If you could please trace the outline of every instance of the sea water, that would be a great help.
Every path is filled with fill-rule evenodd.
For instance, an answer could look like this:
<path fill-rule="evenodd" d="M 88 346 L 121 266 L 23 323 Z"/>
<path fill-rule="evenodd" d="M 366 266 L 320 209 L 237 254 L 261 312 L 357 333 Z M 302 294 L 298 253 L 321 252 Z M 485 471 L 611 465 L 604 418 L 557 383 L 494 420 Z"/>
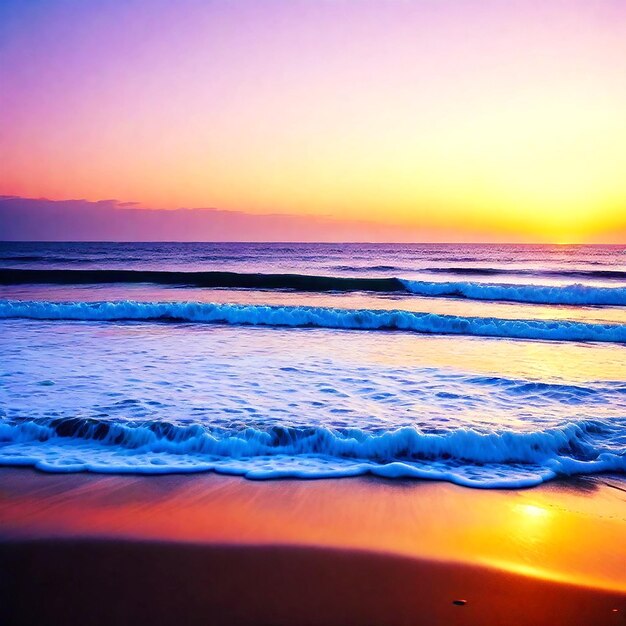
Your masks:
<path fill-rule="evenodd" d="M 0 243 L 0 464 L 33 466 L 41 470 L 156 473 L 214 471 L 259 479 L 343 477 L 365 474 L 445 480 L 473 487 L 527 487 L 561 476 L 602 473 L 626 474 L 626 253 L 620 246 L 531 246 L 307 244 L 93 244 Z"/>

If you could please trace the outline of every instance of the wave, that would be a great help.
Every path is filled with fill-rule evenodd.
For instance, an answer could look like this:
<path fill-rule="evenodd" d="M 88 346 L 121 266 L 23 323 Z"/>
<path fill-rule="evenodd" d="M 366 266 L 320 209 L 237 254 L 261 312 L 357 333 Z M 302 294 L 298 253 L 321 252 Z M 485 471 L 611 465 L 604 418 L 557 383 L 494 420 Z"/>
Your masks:
<path fill-rule="evenodd" d="M 496 276 L 500 275 L 521 276 L 539 276 L 563 278 L 626 280 L 626 271 L 613 269 L 562 269 L 459 266 L 434 266 L 418 267 L 407 265 L 382 264 L 370 265 L 350 265 L 344 264 L 327 266 L 330 270 L 353 273 L 398 272 L 477 276 Z M 192 281 L 205 279 L 219 281 L 221 275 L 249 276 L 249 274 L 237 272 L 204 271 L 200 272 L 135 270 L 121 269 L 95 269 L 83 271 L 95 272 L 100 281 L 111 282 L 106 275 L 110 272 L 121 273 L 122 282 L 139 282 L 133 276 L 147 271 L 149 275 L 162 274 L 163 281 L 167 280 L 167 274 L 175 274 L 174 280 L 178 279 L 178 274 L 183 274 Z M 96 264 L 102 261 L 97 255 L 71 256 L 35 255 L 14 255 L 0 256 L 0 262 L 55 264 Z M 62 273 L 73 273 L 77 270 L 58 268 L 53 270 L 29 268 L 22 279 L 22 269 L 14 268 L 0 269 L 0 274 L 7 272 L 7 280 L 19 281 L 33 279 L 42 282 L 49 282 L 44 273 L 57 272 L 52 280 L 73 282 L 76 276 L 62 277 Z M 234 255 L 197 255 L 197 261 L 208 262 L 237 262 L 258 260 L 258 256 Z M 116 256 L 114 262 L 119 265 L 125 263 L 140 263 L 146 259 L 136 256 Z M 271 274 L 255 274 L 259 276 L 276 276 Z M 278 276 L 298 276 L 293 274 L 282 274 Z M 78 273 L 78 278 L 82 281 L 82 277 Z M 330 281 L 333 277 L 324 277 Z M 315 256 L 310 260 L 317 260 Z"/>
<path fill-rule="evenodd" d="M 396 310 L 342 309 L 321 307 L 224 304 L 193 302 L 135 302 L 131 301 L 97 302 L 5 301 L 0 301 L 0 319 L 19 318 L 45 320 L 119 321 L 166 321 L 278 327 L 319 328 L 353 330 L 391 330 L 431 334 L 443 334 L 540 340 L 626 343 L 626 324 L 599 324 L 560 320 L 523 320 L 482 317 L 469 317 L 412 312 Z"/>
<path fill-rule="evenodd" d="M 278 289 L 308 292 L 341 292 L 364 291 L 391 293 L 408 293 L 428 297 L 447 297 L 477 300 L 506 301 L 525 303 L 585 306 L 626 306 L 626 287 L 604 287 L 575 284 L 561 286 L 473 282 L 436 282 L 400 279 L 395 277 L 361 277 L 321 276 L 301 274 L 267 274 L 212 271 L 192 272 L 136 270 L 42 269 L 0 269 L 0 285 L 28 284 L 86 284 L 145 283 L 211 288 L 258 289 L 265 290 Z"/>
<path fill-rule="evenodd" d="M 532 396 L 535 403 L 540 396 L 564 403 L 570 404 L 594 401 L 606 402 L 608 397 L 614 400 L 623 395 L 626 396 L 626 382 L 620 381 L 605 381 L 601 384 L 587 382 L 583 385 L 569 383 L 529 379 L 510 378 L 499 376 L 481 375 L 477 376 L 461 376 L 462 384 L 496 387 L 499 394 L 506 394 L 511 396 L 528 398 Z M 448 373 L 447 378 L 454 380 Z"/>
<path fill-rule="evenodd" d="M 412 427 L 380 432 L 368 432 L 357 429 L 334 430 L 319 426 L 299 427 L 244 428 L 239 430 L 213 429 L 196 424 L 187 425 L 158 421 L 149 422 L 105 421 L 81 418 L 56 418 L 37 420 L 24 419 L 0 422 L 0 464 L 33 466 L 44 471 L 61 472 L 167 473 L 209 471 L 244 475 L 249 478 L 264 479 L 287 477 L 308 478 L 335 477 L 371 474 L 392 478 L 424 478 L 450 481 L 464 486 L 487 488 L 514 488 L 531 486 L 559 476 L 603 472 L 626 472 L 626 450 L 605 442 L 618 427 L 588 420 L 538 432 L 479 432 L 469 429 L 458 429 L 440 433 L 426 433 Z"/>
<path fill-rule="evenodd" d="M 151 283 L 167 285 L 177 285 L 212 288 L 285 289 L 309 292 L 342 291 L 365 291 L 388 292 L 407 291 L 398 278 L 371 278 L 329 277 L 299 274 L 268 274 L 213 271 L 190 272 L 138 270 L 80 270 L 52 269 L 48 270 L 30 269 L 0 269 L 0 284 L 8 285 L 19 284 L 99 284 L 122 283 Z"/>
<path fill-rule="evenodd" d="M 407 266 L 387 265 L 336 265 L 332 266 L 329 266 L 328 269 L 346 272 L 362 273 L 375 272 L 387 272 L 391 271 L 408 272 L 412 272 L 416 271 L 415 269 Z"/>
<path fill-rule="evenodd" d="M 594 306 L 602 305 L 615 306 L 626 306 L 626 287 L 600 287 L 576 284 L 562 286 L 521 284 L 461 282 L 432 282 L 408 280 L 401 280 L 402 284 L 413 294 L 430 297 L 453 297 L 476 300 L 497 301 L 506 301 L 536 304 L 557 305 Z"/>
<path fill-rule="evenodd" d="M 35 255 L 11 255 L 7 256 L 0 256 L 0 261 L 19 264 L 24 263 L 35 263 L 44 265 L 63 264 L 67 264 L 71 265 L 76 264 L 94 264 L 100 261 L 99 256 L 88 255 L 71 257 L 67 256 Z M 144 259 L 140 257 L 117 257 L 115 262 L 120 263 L 122 262 L 127 263 L 140 262 Z"/>
<path fill-rule="evenodd" d="M 595 270 L 575 269 L 533 269 L 513 268 L 491 267 L 466 267 L 453 266 L 449 267 L 429 267 L 417 270 L 418 272 L 432 273 L 486 276 L 499 275 L 540 276 L 563 278 L 602 279 L 626 280 L 626 271 L 621 270 L 593 269 Z"/>
<path fill-rule="evenodd" d="M 626 280 L 626 271 L 609 269 L 595 269 L 591 270 L 583 269 L 539 269 L 495 267 L 451 266 L 419 267 L 412 267 L 404 265 L 335 265 L 328 269 L 357 273 L 380 272 L 403 272 L 454 275 L 481 276 L 496 276 L 500 275 L 515 276 L 539 276 L 559 278 L 591 279 L 606 280 Z"/>
<path fill-rule="evenodd" d="M 49 257 L 45 255 L 24 255 L 16 254 L 18 255 L 0 256 L 0 261 L 7 261 L 14 262 L 12 261 L 21 262 L 49 262 Z M 66 260 L 64 257 L 62 260 Z"/>

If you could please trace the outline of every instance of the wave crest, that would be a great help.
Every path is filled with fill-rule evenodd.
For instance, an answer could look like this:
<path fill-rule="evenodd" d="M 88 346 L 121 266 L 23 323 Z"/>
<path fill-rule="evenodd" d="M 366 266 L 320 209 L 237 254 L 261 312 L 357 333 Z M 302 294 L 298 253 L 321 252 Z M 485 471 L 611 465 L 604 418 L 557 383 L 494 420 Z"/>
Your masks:
<path fill-rule="evenodd" d="M 415 428 L 407 427 L 392 431 L 370 433 L 357 429 L 332 430 L 322 427 L 274 427 L 264 430 L 249 428 L 233 431 L 164 422 L 141 423 L 60 418 L 51 420 L 16 420 L 0 424 L 0 464 L 31 465 L 47 471 L 81 471 L 154 473 L 191 472 L 212 470 L 260 479 L 290 476 L 308 478 L 349 476 L 368 473 L 388 477 L 409 477 L 445 480 L 468 486 L 488 488 L 529 486 L 562 475 L 611 471 L 626 472 L 626 451 L 597 445 L 597 438 L 610 432 L 611 428 L 598 422 L 585 421 L 539 432 L 478 432 L 467 428 L 438 433 L 425 433 Z"/>
<path fill-rule="evenodd" d="M 535 304 L 547 304 L 584 306 L 588 305 L 621 306 L 626 305 L 626 288 L 616 287 L 599 287 L 580 284 L 576 284 L 561 286 L 539 285 L 527 285 L 500 283 L 454 282 L 433 282 L 402 280 L 402 284 L 412 293 L 423 296 L 432 297 L 455 297 L 467 299 L 493 301 L 506 301 Z"/>
<path fill-rule="evenodd" d="M 393 277 L 320 276 L 304 274 L 268 274 L 213 271 L 191 272 L 135 270 L 56 269 L 0 269 L 0 284 L 7 285 L 30 284 L 79 284 L 148 283 L 196 287 L 271 290 L 277 289 L 307 292 L 343 292 L 366 291 L 384 293 L 408 293 L 428 297 L 441 297 L 542 304 L 585 306 L 626 306 L 626 287 L 604 287 L 580 284 L 548 285 L 472 282 L 465 281 L 439 282 L 401 279 Z M 490 270 L 475 270 L 481 274 Z"/>
<path fill-rule="evenodd" d="M 130 301 L 96 302 L 0 301 L 0 319 L 15 318 L 46 320 L 121 321 L 168 321 L 279 327 L 310 327 L 355 330 L 394 330 L 430 334 L 444 334 L 541 340 L 626 343 L 626 324 L 599 324 L 562 320 L 524 320 L 444 315 L 396 310 L 345 309 L 301 306 L 277 306 L 183 302 L 136 302 Z"/>

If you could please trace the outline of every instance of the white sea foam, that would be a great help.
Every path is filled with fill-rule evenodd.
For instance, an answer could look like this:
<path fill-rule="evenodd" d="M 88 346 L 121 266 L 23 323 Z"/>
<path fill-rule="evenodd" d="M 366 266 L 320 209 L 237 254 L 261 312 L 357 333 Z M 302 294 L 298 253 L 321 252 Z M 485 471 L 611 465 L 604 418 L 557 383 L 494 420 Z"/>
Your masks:
<path fill-rule="evenodd" d="M 158 473 L 216 471 L 260 479 L 287 477 L 314 478 L 372 474 L 391 478 L 408 477 L 444 480 L 471 487 L 494 488 L 531 486 L 558 476 L 604 472 L 626 472 L 626 450 L 597 444 L 597 435 L 607 428 L 597 423 L 585 421 L 539 432 L 506 431 L 481 433 L 470 429 L 458 429 L 443 433 L 425 433 L 410 427 L 378 433 L 370 433 L 356 429 L 337 431 L 322 427 L 298 428 L 275 427 L 265 430 L 248 428 L 237 431 L 211 430 L 199 425 L 177 426 L 162 422 L 140 424 L 74 419 L 26 420 L 0 424 L 0 464 L 33 466 L 44 471 L 59 472 L 89 471 L 123 473 Z"/>
<path fill-rule="evenodd" d="M 626 343 L 626 324 L 596 324 L 562 320 L 522 320 L 481 317 L 469 317 L 391 310 L 358 310 L 300 306 L 276 306 L 221 304 L 193 302 L 65 302 L 61 303 L 41 301 L 0 301 L 0 318 L 22 318 L 44 320 L 76 320 L 97 321 L 140 320 L 169 320 L 191 322 L 288 327 L 311 327 L 360 330 L 398 330 L 422 333 L 464 335 L 542 340 Z"/>
<path fill-rule="evenodd" d="M 523 433 L 510 431 L 482 433 L 465 428 L 438 434 L 424 433 L 414 427 L 379 433 L 369 433 L 356 429 L 341 432 L 323 428 L 274 428 L 267 430 L 248 428 L 237 432 L 213 431 L 197 425 L 183 427 L 165 423 L 129 424 L 75 419 L 48 421 L 22 421 L 0 424 L 0 464 L 25 465 L 52 472 L 70 472 L 81 471 L 158 474 L 180 472 L 216 471 L 260 479 L 288 477 L 307 478 L 335 477 L 371 474 L 393 478 L 409 477 L 445 480 L 470 487 L 493 488 L 516 488 L 534 485 L 559 476 L 583 473 L 626 472 L 626 450 L 594 446 L 594 432 L 601 428 L 597 423 L 582 422 L 540 432 Z"/>
<path fill-rule="evenodd" d="M 560 285 L 543 285 L 469 282 L 462 281 L 456 282 L 437 282 L 406 280 L 400 280 L 407 290 L 417 295 L 432 297 L 458 297 L 477 300 L 496 301 L 510 301 L 524 303 L 586 306 L 595 305 L 622 306 L 626 305 L 626 287 L 603 287 L 580 284 Z"/>

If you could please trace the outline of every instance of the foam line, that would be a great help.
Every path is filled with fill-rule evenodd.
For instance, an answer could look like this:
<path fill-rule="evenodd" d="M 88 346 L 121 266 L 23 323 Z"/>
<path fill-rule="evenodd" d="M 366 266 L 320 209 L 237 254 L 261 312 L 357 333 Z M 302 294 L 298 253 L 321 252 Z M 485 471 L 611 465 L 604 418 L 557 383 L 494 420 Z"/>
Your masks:
<path fill-rule="evenodd" d="M 540 340 L 626 343 L 626 324 L 601 324 L 562 320 L 522 320 L 485 317 L 470 317 L 411 312 L 398 310 L 341 309 L 303 306 L 274 306 L 188 302 L 139 302 L 127 301 L 105 302 L 77 302 L 9 301 L 0 301 L 0 318 L 20 318 L 45 320 L 124 321 L 166 321 L 278 327 L 310 327 L 353 330 L 392 330 L 431 334 L 444 334 Z"/>
<path fill-rule="evenodd" d="M 626 305 L 626 287 L 601 287 L 578 284 L 560 286 L 544 285 L 466 282 L 436 282 L 401 280 L 402 284 L 412 293 L 423 296 L 432 297 L 455 297 L 475 300 L 506 301 L 525 303 L 585 306 L 596 305 L 622 306 Z"/>
<path fill-rule="evenodd" d="M 273 427 L 266 430 L 251 428 L 236 430 L 206 428 L 198 424 L 178 425 L 167 422 L 143 422 L 104 421 L 81 418 L 42 420 L 14 420 L 0 424 L 0 464 L 34 466 L 45 471 L 62 472 L 89 471 L 113 473 L 164 473 L 216 471 L 261 479 L 289 477 L 307 478 L 336 477 L 373 474 L 390 478 L 408 477 L 444 480 L 472 487 L 491 488 L 515 488 L 531 486 L 558 476 L 604 472 L 626 472 L 626 451 L 597 442 L 611 436 L 612 427 L 588 420 L 538 432 L 493 431 L 481 432 L 463 428 L 441 433 L 426 433 L 411 427 L 375 433 L 354 429 L 333 430 L 323 427 Z"/>

